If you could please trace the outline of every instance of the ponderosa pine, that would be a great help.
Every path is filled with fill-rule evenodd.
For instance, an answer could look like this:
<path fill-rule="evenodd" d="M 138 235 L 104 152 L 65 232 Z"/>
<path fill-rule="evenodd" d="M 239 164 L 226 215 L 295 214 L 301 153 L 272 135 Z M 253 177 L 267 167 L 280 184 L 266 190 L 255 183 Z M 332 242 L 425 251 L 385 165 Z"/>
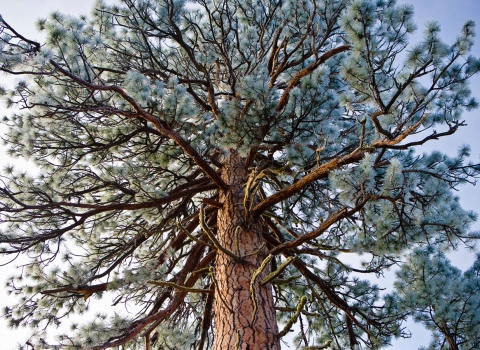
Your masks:
<path fill-rule="evenodd" d="M 28 39 L 1 17 L 0 70 L 20 78 L 12 89 L 2 89 L 8 105 L 17 108 L 3 121 L 10 128 L 4 139 L 11 155 L 25 158 L 37 165 L 38 173 L 30 176 L 6 166 L 0 177 L 1 253 L 22 257 L 22 272 L 7 281 L 8 289 L 19 296 L 18 304 L 4 311 L 12 327 L 31 326 L 37 331 L 28 343 L 32 348 L 91 349 L 280 349 L 281 339 L 294 328 L 297 346 L 307 349 L 372 349 L 388 345 L 393 337 L 405 336 L 402 322 L 411 314 L 435 331 L 434 349 L 461 349 L 466 338 L 474 349 L 480 336 L 465 324 L 475 322 L 473 308 L 480 304 L 472 291 L 478 280 L 477 267 L 464 276 L 450 266 L 440 252 L 460 244 L 471 245 L 477 235 L 468 231 L 476 215 L 462 209 L 452 189 L 478 178 L 480 165 L 465 162 L 470 150 L 465 145 L 453 159 L 439 152 L 419 154 L 413 148 L 452 134 L 465 125 L 460 113 L 477 105 L 471 96 L 467 80 L 480 69 L 480 61 L 469 55 L 474 35 L 474 22 L 467 22 L 452 46 L 440 41 L 438 23 L 430 23 L 420 44 L 408 46 L 408 37 L 415 29 L 412 6 L 396 5 L 395 0 L 122 0 L 111 6 L 97 0 L 91 16 L 75 18 L 55 13 L 37 25 L 48 37 L 43 45 Z M 112 298 L 111 316 L 102 313 L 76 326 L 56 340 L 45 335 L 71 315 L 83 314 L 92 298 Z M 359 278 L 363 274 L 381 274 L 393 265 L 400 265 L 396 292 L 382 293 L 380 287 Z M 447 287 L 463 289 L 455 294 L 438 290 L 442 273 L 457 278 Z M 443 314 L 426 302 L 426 295 L 441 295 Z M 464 314 L 444 313 L 448 297 L 455 295 L 455 310 L 467 310 Z M 419 266 L 445 266 L 429 269 L 436 282 L 431 284 Z M 364 254 L 368 259 L 355 268 L 350 257 Z M 133 314 L 122 316 L 123 305 L 136 308 Z M 451 320 L 462 320 L 454 336 Z"/>

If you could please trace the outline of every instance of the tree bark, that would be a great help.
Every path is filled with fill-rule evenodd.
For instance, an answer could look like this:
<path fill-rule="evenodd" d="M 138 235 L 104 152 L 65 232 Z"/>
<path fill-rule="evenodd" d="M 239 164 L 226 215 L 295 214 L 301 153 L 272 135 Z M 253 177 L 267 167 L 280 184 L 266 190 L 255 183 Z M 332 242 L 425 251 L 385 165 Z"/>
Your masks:
<path fill-rule="evenodd" d="M 260 267 L 266 256 L 266 248 L 262 246 L 262 230 L 266 229 L 259 218 L 249 223 L 245 223 L 244 194 L 244 185 L 247 179 L 247 172 L 245 168 L 245 161 L 233 150 L 222 167 L 222 179 L 229 187 L 228 191 L 221 194 L 220 201 L 224 204 L 218 213 L 218 226 L 217 237 L 221 245 L 235 254 L 243 256 L 242 261 L 237 261 L 221 251 L 217 251 L 215 276 L 217 284 L 214 307 L 215 333 L 214 350 L 236 349 L 247 350 L 280 350 L 280 343 L 276 336 L 278 332 L 271 285 L 260 286 L 260 282 L 268 271 L 267 267 L 254 282 L 255 292 L 253 296 L 250 290 L 250 284 L 255 271 Z M 237 243 L 235 231 L 240 226 Z M 258 250 L 258 253 L 246 256 Z"/>

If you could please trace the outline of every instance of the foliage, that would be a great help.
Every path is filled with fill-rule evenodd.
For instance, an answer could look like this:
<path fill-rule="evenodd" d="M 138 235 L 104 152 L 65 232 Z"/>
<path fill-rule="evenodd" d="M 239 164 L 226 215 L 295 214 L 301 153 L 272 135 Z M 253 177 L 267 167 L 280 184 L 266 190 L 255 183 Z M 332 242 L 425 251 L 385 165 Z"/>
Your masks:
<path fill-rule="evenodd" d="M 479 272 L 480 264 L 478 255 L 474 264 L 470 269 L 463 273 L 450 264 L 442 252 L 435 251 L 435 247 L 429 246 L 424 249 L 416 249 L 398 274 L 399 279 L 396 287 L 401 293 L 401 302 L 417 321 L 422 323 L 433 332 L 433 339 L 428 349 L 477 349 L 480 345 L 480 316 L 478 312 L 480 308 L 480 299 L 478 293 L 480 286 Z"/>
<path fill-rule="evenodd" d="M 463 244 L 471 246 L 479 234 L 468 231 L 476 215 L 461 208 L 453 190 L 462 184 L 476 182 L 480 165 L 468 163 L 469 147 L 462 147 L 455 158 L 440 153 L 418 154 L 413 148 L 432 140 L 449 136 L 463 126 L 462 111 L 478 107 L 468 88 L 468 79 L 480 70 L 480 60 L 469 55 L 474 35 L 474 22 L 467 22 L 452 46 L 441 42 L 438 23 L 430 23 L 420 44 L 408 46 L 408 37 L 415 29 L 412 6 L 396 5 L 395 0 L 194 0 L 124 0 L 114 6 L 97 1 L 90 17 L 75 18 L 56 13 L 37 22 L 48 37 L 44 46 L 27 39 L 1 19 L 0 71 L 21 76 L 12 89 L 0 89 L 13 111 L 3 122 L 10 127 L 4 138 L 10 155 L 28 159 L 38 167 L 38 175 L 28 175 L 6 166 L 0 178 L 1 253 L 21 255 L 26 262 L 18 275 L 7 280 L 8 289 L 19 296 L 18 304 L 4 311 L 12 327 L 30 326 L 40 331 L 30 342 L 46 347 L 43 331 L 64 322 L 68 315 L 85 313 L 92 297 L 113 297 L 115 307 L 137 308 L 133 315 L 101 315 L 58 339 L 61 349 L 80 346 L 97 349 L 127 344 L 129 348 L 183 348 L 211 346 L 213 337 L 212 298 L 215 288 L 216 229 L 219 194 L 229 190 L 220 173 L 227 159 L 238 153 L 249 172 L 243 204 L 245 220 L 262 221 L 265 252 L 273 256 L 269 269 L 273 272 L 290 257 L 290 263 L 271 281 L 278 320 L 287 325 L 294 315 L 298 331 L 296 342 L 304 347 L 326 344 L 335 349 L 377 348 L 388 345 L 392 338 L 406 335 L 400 323 L 412 314 L 435 332 L 432 349 L 445 349 L 445 327 L 456 330 L 453 339 L 461 349 L 473 330 L 466 325 L 479 315 L 456 312 L 464 306 L 475 307 L 476 267 L 463 275 L 448 264 L 441 253 L 424 253 L 427 243 L 439 252 Z M 381 275 L 411 251 L 415 252 L 399 273 L 398 292 L 383 296 L 380 287 L 357 277 L 359 273 Z M 346 254 L 368 256 L 360 269 L 342 262 Z M 446 302 L 432 312 L 427 300 L 438 293 Z M 431 280 L 421 277 L 420 266 L 430 266 Z M 439 281 L 448 280 L 448 289 L 438 290 Z M 441 265 L 446 277 L 435 274 Z"/>

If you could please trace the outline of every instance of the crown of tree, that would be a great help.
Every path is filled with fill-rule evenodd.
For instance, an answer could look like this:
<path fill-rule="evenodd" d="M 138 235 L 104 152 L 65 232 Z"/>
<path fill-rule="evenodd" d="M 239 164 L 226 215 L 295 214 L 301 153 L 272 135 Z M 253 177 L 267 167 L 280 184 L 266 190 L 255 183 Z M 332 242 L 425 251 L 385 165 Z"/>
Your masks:
<path fill-rule="evenodd" d="M 440 41 L 438 23 L 430 23 L 420 44 L 408 46 L 408 37 L 415 29 L 412 7 L 385 0 L 227 0 L 123 0 L 116 6 L 97 1 L 91 16 L 75 18 L 56 13 L 37 25 L 48 36 L 44 45 L 30 40 L 0 16 L 0 70 L 20 78 L 12 89 L 1 88 L 9 106 L 17 108 L 3 121 L 10 128 L 4 138 L 11 155 L 31 160 L 39 171 L 32 176 L 7 166 L 0 176 L 0 253 L 21 257 L 23 269 L 6 283 L 10 291 L 18 295 L 18 304 L 4 311 L 12 327 L 31 326 L 36 332 L 27 343 L 31 348 L 100 349 L 122 346 L 126 349 L 280 349 L 281 339 L 293 329 L 297 346 L 307 349 L 371 349 L 389 345 L 393 337 L 409 336 L 401 323 L 412 315 L 434 332 L 431 349 L 475 349 L 480 343 L 479 262 L 463 274 L 451 265 L 442 252 L 459 244 L 470 246 L 479 235 L 468 230 L 476 215 L 461 208 L 453 190 L 460 184 L 477 181 L 480 165 L 468 163 L 469 147 L 462 147 L 456 157 L 414 152 L 427 142 L 449 136 L 465 125 L 460 113 L 477 106 L 468 88 L 468 79 L 480 70 L 480 60 L 468 55 L 474 40 L 474 22 L 467 22 L 452 46 Z M 92 298 L 113 298 L 112 315 L 102 313 L 83 322 L 55 340 L 47 336 L 70 315 L 84 314 Z M 383 293 L 381 287 L 362 279 L 363 274 L 381 275 L 392 266 L 400 267 L 395 290 Z M 123 306 L 137 311 L 126 315 Z"/>

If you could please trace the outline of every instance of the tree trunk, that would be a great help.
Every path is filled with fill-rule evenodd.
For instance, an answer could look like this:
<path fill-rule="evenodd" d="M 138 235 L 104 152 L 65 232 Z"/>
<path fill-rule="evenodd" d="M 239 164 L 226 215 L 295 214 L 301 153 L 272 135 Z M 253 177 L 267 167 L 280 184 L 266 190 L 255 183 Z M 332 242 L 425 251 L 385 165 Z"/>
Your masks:
<path fill-rule="evenodd" d="M 218 213 L 218 239 L 221 245 L 236 254 L 240 251 L 240 255 L 244 256 L 243 261 L 239 262 L 222 252 L 217 252 L 215 277 L 218 285 L 215 294 L 214 314 L 215 318 L 215 333 L 214 350 L 236 349 L 249 350 L 280 350 L 280 343 L 276 336 L 278 332 L 271 285 L 260 286 L 260 282 L 267 272 L 268 268 L 256 279 L 255 288 L 255 296 L 252 300 L 250 285 L 254 272 L 258 269 L 265 257 L 266 248 L 261 248 L 262 242 L 262 231 L 265 227 L 260 220 L 252 221 L 250 225 L 245 223 L 245 212 L 243 203 L 244 195 L 244 186 L 247 176 L 245 161 L 233 150 L 222 169 L 222 179 L 230 186 L 228 191 L 221 195 L 220 201 L 224 204 Z M 238 244 L 235 235 L 236 227 L 240 227 Z M 260 253 L 245 256 L 260 249 Z"/>

